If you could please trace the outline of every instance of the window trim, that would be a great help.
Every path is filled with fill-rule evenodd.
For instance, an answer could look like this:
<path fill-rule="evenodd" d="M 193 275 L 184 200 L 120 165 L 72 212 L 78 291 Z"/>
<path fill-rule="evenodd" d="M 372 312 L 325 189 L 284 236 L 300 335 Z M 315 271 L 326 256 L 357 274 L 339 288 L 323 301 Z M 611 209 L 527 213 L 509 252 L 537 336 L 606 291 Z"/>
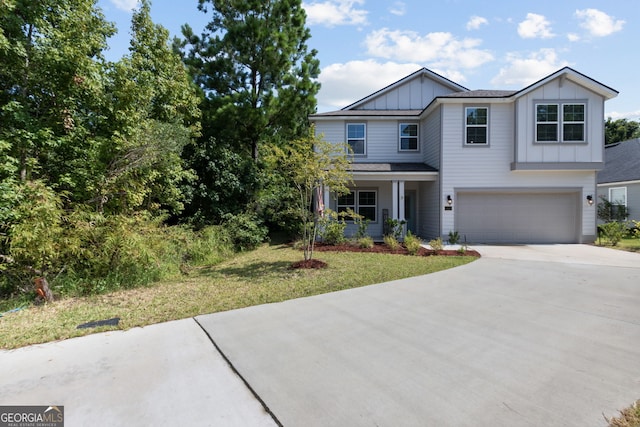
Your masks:
<path fill-rule="evenodd" d="M 415 122 L 398 122 L 398 152 L 420 152 L 420 128 L 419 123 Z M 411 136 L 407 137 L 402 135 L 402 126 L 416 126 L 416 137 Z M 411 138 L 411 139 L 415 138 L 415 144 L 416 148 L 412 148 L 402 149 L 402 138 Z"/>
<path fill-rule="evenodd" d="M 360 207 L 374 207 L 374 219 L 370 223 L 377 223 L 379 215 L 378 214 L 379 199 L 378 194 L 378 189 L 372 189 L 365 188 L 361 189 L 350 189 L 350 194 L 353 194 L 354 205 L 339 204 L 340 195 L 336 195 L 336 212 L 338 213 L 342 212 L 340 208 L 344 208 L 343 211 L 346 211 L 346 208 L 351 208 L 355 213 L 360 213 Z M 374 193 L 375 197 L 375 205 L 360 205 L 359 200 L 359 195 L 361 192 Z M 345 218 L 348 222 L 353 222 L 353 219 Z"/>
<path fill-rule="evenodd" d="M 534 118 L 533 123 L 534 143 L 539 144 L 584 144 L 588 143 L 587 127 L 588 117 L 588 104 L 587 100 L 533 100 L 534 107 L 533 112 Z M 558 114 L 557 121 L 553 122 L 538 122 L 538 105 L 556 105 L 558 108 Z M 583 114 L 583 121 L 564 121 L 564 107 L 570 105 L 582 105 L 584 109 Z M 556 140 L 552 141 L 538 140 L 538 124 L 556 124 Z M 583 128 L 583 140 L 566 140 L 564 136 L 565 135 L 564 128 L 564 124 L 582 124 Z"/>
<path fill-rule="evenodd" d="M 464 136 L 463 145 L 466 147 L 486 147 L 490 146 L 490 105 L 465 105 L 464 108 L 463 127 L 464 125 Z M 482 125 L 476 124 L 471 124 L 471 125 L 467 123 L 468 113 L 468 109 L 486 109 L 486 124 Z M 482 143 L 468 143 L 468 129 L 472 127 L 477 128 L 481 127 L 485 127 L 485 136 L 486 142 Z"/>
<path fill-rule="evenodd" d="M 347 122 L 345 128 L 346 143 L 348 147 L 351 147 L 350 140 L 358 141 L 363 140 L 363 153 L 357 153 L 351 149 L 351 155 L 359 157 L 367 157 L 367 122 Z M 349 138 L 349 125 L 362 125 L 364 129 L 364 136 L 362 139 L 358 138 Z"/>
<path fill-rule="evenodd" d="M 621 187 L 609 187 L 608 190 L 608 198 L 609 202 L 613 205 L 620 206 L 620 204 L 614 203 L 614 201 L 611 196 L 612 189 L 613 190 L 624 190 L 624 203 L 622 206 L 628 207 L 628 195 L 627 188 L 628 187 L 625 186 Z"/>

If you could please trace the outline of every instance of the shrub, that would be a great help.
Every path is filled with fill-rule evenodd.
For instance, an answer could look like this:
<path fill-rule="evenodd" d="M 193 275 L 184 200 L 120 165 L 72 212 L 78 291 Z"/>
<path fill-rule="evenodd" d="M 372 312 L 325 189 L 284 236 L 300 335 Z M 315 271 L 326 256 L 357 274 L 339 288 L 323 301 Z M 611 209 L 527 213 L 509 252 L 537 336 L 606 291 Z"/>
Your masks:
<path fill-rule="evenodd" d="M 330 245 L 338 245 L 343 244 L 346 240 L 345 236 L 346 222 L 344 216 L 340 216 L 335 212 L 331 211 L 326 213 L 325 217 L 321 219 L 320 236 L 322 241 Z"/>
<path fill-rule="evenodd" d="M 367 248 L 372 248 L 374 247 L 374 243 L 373 238 L 372 238 L 368 236 L 364 236 L 366 237 L 361 237 L 357 239 L 357 243 L 360 248 L 369 249 Z"/>
<path fill-rule="evenodd" d="M 385 244 L 392 250 L 398 250 L 401 246 L 396 237 L 392 235 L 385 235 L 383 239 Z"/>
<path fill-rule="evenodd" d="M 416 255 L 421 247 L 421 243 L 422 243 L 420 239 L 412 234 L 411 231 L 408 231 L 405 237 L 404 242 L 405 247 L 411 256 L 412 255 Z"/>
<path fill-rule="evenodd" d="M 441 238 L 439 237 L 436 239 L 431 239 L 433 240 L 429 241 L 429 245 L 433 250 L 438 251 L 442 250 L 443 248 L 443 243 Z"/>
<path fill-rule="evenodd" d="M 457 231 L 450 231 L 449 234 L 449 238 L 448 240 L 451 245 L 454 245 L 458 243 L 460 239 L 459 232 Z"/>
<path fill-rule="evenodd" d="M 397 241 L 402 237 L 404 224 L 407 222 L 403 220 L 401 221 L 396 219 L 388 218 L 385 222 L 383 226 L 384 229 L 382 233 L 386 236 L 393 236 Z"/>
<path fill-rule="evenodd" d="M 239 252 L 253 250 L 262 243 L 266 241 L 268 233 L 268 229 L 264 226 L 262 222 L 256 215 L 249 213 L 234 214 L 227 214 L 223 216 L 223 225 L 235 250 Z"/>
<path fill-rule="evenodd" d="M 601 225 L 598 227 L 600 236 L 605 240 L 606 244 L 611 244 L 609 245 L 616 246 L 620 241 L 620 240 L 626 236 L 628 232 L 628 229 L 626 224 L 622 222 L 613 221 Z"/>

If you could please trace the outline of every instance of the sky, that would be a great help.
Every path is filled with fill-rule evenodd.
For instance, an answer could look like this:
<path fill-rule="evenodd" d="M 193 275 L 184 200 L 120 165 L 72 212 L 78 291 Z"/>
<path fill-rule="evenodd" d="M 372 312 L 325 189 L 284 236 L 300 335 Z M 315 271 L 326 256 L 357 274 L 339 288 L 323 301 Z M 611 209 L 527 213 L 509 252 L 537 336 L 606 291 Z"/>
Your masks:
<path fill-rule="evenodd" d="M 442 0 L 436 1 L 414 0 L 305 0 L 303 4 L 312 38 L 308 42 L 309 49 L 317 49 L 322 70 L 319 79 L 322 86 L 318 96 L 318 112 L 338 110 L 424 67 L 442 75 L 469 89 L 521 89 L 562 68 L 568 66 L 620 92 L 618 97 L 605 103 L 605 117 L 640 120 L 640 87 L 639 81 L 640 59 L 640 3 L 636 0 L 490 0 Z M 152 20 L 170 30 L 171 36 L 181 36 L 181 26 L 187 22 L 198 35 L 211 17 L 197 9 L 198 0 L 152 0 L 151 9 Z M 137 4 L 137 0 L 99 0 L 98 4 L 108 20 L 116 24 L 119 33 L 111 39 L 107 59 L 116 60 L 128 52 L 131 11 Z"/>

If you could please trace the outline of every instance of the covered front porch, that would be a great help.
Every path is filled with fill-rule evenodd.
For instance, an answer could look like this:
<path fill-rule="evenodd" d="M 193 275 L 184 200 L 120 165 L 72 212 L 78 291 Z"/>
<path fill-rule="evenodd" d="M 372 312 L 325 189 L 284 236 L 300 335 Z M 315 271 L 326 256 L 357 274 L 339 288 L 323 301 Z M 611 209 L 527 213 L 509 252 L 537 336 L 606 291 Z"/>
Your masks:
<path fill-rule="evenodd" d="M 404 222 L 404 231 L 410 230 L 413 234 L 426 238 L 437 234 L 439 228 L 438 205 L 438 171 L 423 163 L 354 163 L 352 167 L 354 185 L 350 188 L 352 193 L 338 197 L 325 187 L 324 200 L 330 201 L 328 207 L 334 211 L 341 212 L 351 209 L 363 216 L 369 221 L 367 232 L 374 240 L 382 240 L 385 230 L 385 224 L 388 219 Z M 358 230 L 357 224 L 349 220 L 345 233 L 347 237 L 354 236 Z"/>

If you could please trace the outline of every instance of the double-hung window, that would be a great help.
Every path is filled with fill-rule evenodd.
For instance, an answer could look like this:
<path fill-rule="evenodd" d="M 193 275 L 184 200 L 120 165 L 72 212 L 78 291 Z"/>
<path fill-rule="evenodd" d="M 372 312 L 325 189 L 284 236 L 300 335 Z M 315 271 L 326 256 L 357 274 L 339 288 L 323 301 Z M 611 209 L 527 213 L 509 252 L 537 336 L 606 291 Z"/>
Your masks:
<path fill-rule="evenodd" d="M 338 213 L 345 213 L 350 209 L 363 217 L 373 222 L 375 222 L 377 218 L 377 190 L 355 190 L 339 196 L 337 202 L 337 209 Z"/>
<path fill-rule="evenodd" d="M 585 130 L 586 104 L 582 103 L 539 103 L 535 104 L 536 116 L 535 142 L 586 142 Z"/>
<path fill-rule="evenodd" d="M 399 147 L 400 151 L 418 151 L 418 125 L 414 123 L 399 123 L 399 140 L 400 142 Z"/>
<path fill-rule="evenodd" d="M 613 187 L 609 189 L 609 202 L 613 205 L 627 207 L 627 187 Z"/>
<path fill-rule="evenodd" d="M 478 144 L 483 145 L 488 145 L 488 107 L 465 107 L 465 144 L 470 145 L 474 145 Z"/>
<path fill-rule="evenodd" d="M 347 123 L 347 143 L 351 150 L 353 155 L 366 155 L 366 123 Z"/>

